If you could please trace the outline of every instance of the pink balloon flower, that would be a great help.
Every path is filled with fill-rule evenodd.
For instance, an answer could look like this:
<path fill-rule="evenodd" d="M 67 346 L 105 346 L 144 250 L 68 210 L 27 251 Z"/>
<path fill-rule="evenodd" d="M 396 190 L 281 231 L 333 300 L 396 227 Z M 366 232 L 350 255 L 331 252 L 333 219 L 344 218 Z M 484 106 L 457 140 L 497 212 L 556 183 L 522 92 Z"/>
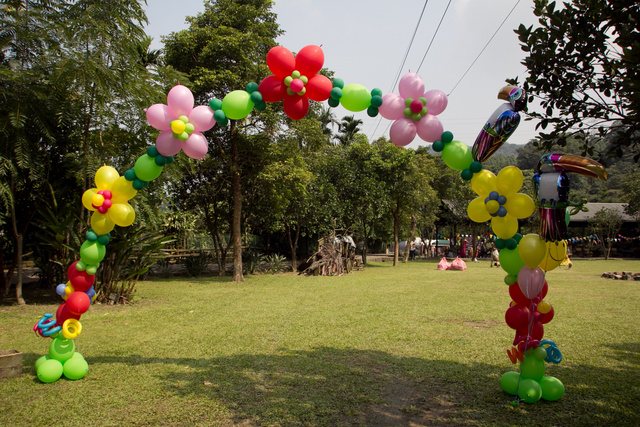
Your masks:
<path fill-rule="evenodd" d="M 211 129 L 216 123 L 213 117 L 213 111 L 207 106 L 198 106 L 194 108 L 194 96 L 186 86 L 177 85 L 170 90 L 167 96 L 167 105 L 161 104 L 155 104 L 148 108 L 146 112 L 147 120 L 151 126 L 162 131 L 156 139 L 156 147 L 162 156 L 172 156 L 183 150 L 186 155 L 195 159 L 203 158 L 208 150 L 208 144 L 201 132 Z"/>
<path fill-rule="evenodd" d="M 391 93 L 383 95 L 383 104 L 379 107 L 379 112 L 385 119 L 395 120 L 390 129 L 390 139 L 396 146 L 405 146 L 412 142 L 416 135 L 426 142 L 434 142 L 441 137 L 443 130 L 443 125 L 436 116 L 444 111 L 448 102 L 446 94 L 439 90 L 431 90 L 425 93 L 425 85 L 421 77 L 414 73 L 406 73 L 399 82 L 399 94 Z"/>
<path fill-rule="evenodd" d="M 304 47 L 294 56 L 292 52 L 281 46 L 275 46 L 268 52 L 266 62 L 273 74 L 262 80 L 258 89 L 264 102 L 277 102 L 283 100 L 283 108 L 288 117 L 294 120 L 299 120 L 305 117 L 309 108 L 309 99 L 316 101 L 324 101 L 329 98 L 332 87 L 331 81 L 325 76 L 317 73 L 321 70 L 324 62 L 324 55 L 322 50 L 319 46 L 309 45 Z"/>

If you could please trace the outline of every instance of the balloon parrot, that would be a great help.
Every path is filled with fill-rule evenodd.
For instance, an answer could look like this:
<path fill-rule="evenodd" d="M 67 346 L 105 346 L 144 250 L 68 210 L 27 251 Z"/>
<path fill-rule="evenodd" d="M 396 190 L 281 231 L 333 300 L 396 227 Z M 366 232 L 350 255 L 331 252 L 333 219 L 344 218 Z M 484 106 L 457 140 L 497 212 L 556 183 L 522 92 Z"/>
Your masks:
<path fill-rule="evenodd" d="M 562 154 L 546 154 L 539 160 L 533 180 L 536 201 L 541 219 L 539 236 L 547 241 L 560 241 L 566 239 L 567 226 L 570 214 L 574 214 L 583 209 L 583 202 L 569 202 L 570 181 L 566 173 L 570 172 L 603 180 L 607 180 L 607 173 L 603 165 L 593 160 L 579 156 Z M 574 207 L 571 211 L 567 211 L 567 207 Z"/>
<path fill-rule="evenodd" d="M 527 99 L 527 95 L 525 90 L 517 86 L 510 85 L 503 87 L 499 92 L 498 99 L 509 101 L 497 108 L 484 125 L 476 140 L 472 149 L 473 159 L 482 163 L 495 153 L 512 134 L 516 129 L 520 121 L 520 116 L 519 111 L 526 109 Z"/>

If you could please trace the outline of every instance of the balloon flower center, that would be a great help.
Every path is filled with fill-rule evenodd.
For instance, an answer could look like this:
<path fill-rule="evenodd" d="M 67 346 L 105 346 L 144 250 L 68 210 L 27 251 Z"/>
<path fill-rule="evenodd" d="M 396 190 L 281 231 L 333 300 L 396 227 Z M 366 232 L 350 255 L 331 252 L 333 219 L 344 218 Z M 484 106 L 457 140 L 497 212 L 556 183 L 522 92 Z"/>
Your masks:
<path fill-rule="evenodd" d="M 292 95 L 296 94 L 301 96 L 305 94 L 306 90 L 305 86 L 308 82 L 308 78 L 300 73 L 299 71 L 295 70 L 292 74 L 284 79 L 284 82 L 287 87 L 287 94 Z"/>
<path fill-rule="evenodd" d="M 102 214 L 106 214 L 108 210 L 112 205 L 112 200 L 111 202 L 112 195 L 111 191 L 107 190 L 101 190 L 96 193 L 91 199 L 92 205 L 98 212 Z"/>
<path fill-rule="evenodd" d="M 428 112 L 426 105 L 426 100 L 423 96 L 417 99 L 407 98 L 406 97 L 405 102 L 404 116 L 411 119 L 416 122 L 422 119 Z"/>
<path fill-rule="evenodd" d="M 187 116 L 181 115 L 177 120 L 173 120 L 170 125 L 172 131 L 175 138 L 182 141 L 186 141 L 190 135 L 195 129 L 194 125 L 189 122 Z"/>
<path fill-rule="evenodd" d="M 501 195 L 496 191 L 491 191 L 489 195 L 485 200 L 485 207 L 488 213 L 493 217 L 499 216 L 500 217 L 504 217 L 507 213 L 506 207 L 504 206 L 507 200 L 505 196 Z"/>

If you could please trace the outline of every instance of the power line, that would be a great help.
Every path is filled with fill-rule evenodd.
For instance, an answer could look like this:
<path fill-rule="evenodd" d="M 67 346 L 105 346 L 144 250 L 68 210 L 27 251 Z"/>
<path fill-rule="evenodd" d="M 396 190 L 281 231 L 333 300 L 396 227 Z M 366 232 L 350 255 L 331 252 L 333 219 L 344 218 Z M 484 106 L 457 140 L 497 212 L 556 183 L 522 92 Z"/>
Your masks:
<path fill-rule="evenodd" d="M 406 51 L 400 66 L 399 67 L 396 75 L 390 89 L 389 89 L 388 93 L 391 93 L 394 89 L 399 80 L 401 74 L 405 64 L 409 53 L 416 35 L 422 19 L 429 0 L 425 0 L 420 16 L 415 28 L 409 44 Z M 372 134 L 372 138 L 375 133 L 382 119 L 381 117 L 380 117 Z"/>
<path fill-rule="evenodd" d="M 451 90 L 447 96 L 450 96 L 464 78 L 488 46 L 499 31 L 520 2 L 522 0 L 518 0 L 517 2 L 505 18 L 491 37 L 469 67 L 468 68 L 463 75 Z"/>
<path fill-rule="evenodd" d="M 415 28 L 411 39 L 401 64 L 397 72 L 394 82 L 389 90 L 389 93 L 392 92 L 399 80 L 400 75 L 403 69 L 410 50 L 412 46 L 414 40 L 420 24 L 429 0 L 425 0 L 420 16 Z"/>
<path fill-rule="evenodd" d="M 424 61 L 437 34 L 446 14 L 451 3 L 451 0 L 449 0 L 449 1 L 443 14 L 436 29 L 428 47 L 424 55 L 416 72 L 417 73 L 420 69 L 424 62 Z"/>

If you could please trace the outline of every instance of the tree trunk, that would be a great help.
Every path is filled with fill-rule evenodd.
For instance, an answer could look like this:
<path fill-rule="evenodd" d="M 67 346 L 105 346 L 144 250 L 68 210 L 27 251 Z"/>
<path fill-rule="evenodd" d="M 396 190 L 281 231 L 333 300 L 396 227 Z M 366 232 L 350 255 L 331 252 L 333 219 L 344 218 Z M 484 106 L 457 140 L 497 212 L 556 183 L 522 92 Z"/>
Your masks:
<path fill-rule="evenodd" d="M 232 281 L 239 282 L 244 280 L 242 269 L 242 244 L 241 221 L 242 198 L 241 187 L 238 147 L 238 140 L 237 129 L 235 121 L 231 121 L 231 182 L 233 198 L 232 231 L 233 253 L 233 272 Z"/>
<path fill-rule="evenodd" d="M 399 222 L 400 210 L 399 203 L 398 201 L 396 208 L 393 212 L 394 224 L 394 255 L 393 266 L 398 266 L 399 262 Z"/>
<path fill-rule="evenodd" d="M 411 215 L 411 233 L 409 238 L 405 247 L 405 251 L 403 261 L 404 263 L 408 262 L 410 254 L 410 246 L 413 242 L 415 238 L 416 229 L 417 223 L 417 219 L 415 215 Z"/>
<path fill-rule="evenodd" d="M 296 254 L 299 237 L 300 227 L 298 226 L 295 233 L 295 238 L 292 238 L 291 231 L 291 226 L 288 220 L 285 224 L 287 234 L 289 242 L 291 252 L 292 264 L 292 272 L 296 273 L 297 269 L 297 258 Z"/>
<path fill-rule="evenodd" d="M 362 259 L 363 265 L 367 264 L 367 260 L 368 246 L 369 238 L 366 225 L 366 221 L 364 220 L 363 220 L 364 240 L 363 244 Z"/>

